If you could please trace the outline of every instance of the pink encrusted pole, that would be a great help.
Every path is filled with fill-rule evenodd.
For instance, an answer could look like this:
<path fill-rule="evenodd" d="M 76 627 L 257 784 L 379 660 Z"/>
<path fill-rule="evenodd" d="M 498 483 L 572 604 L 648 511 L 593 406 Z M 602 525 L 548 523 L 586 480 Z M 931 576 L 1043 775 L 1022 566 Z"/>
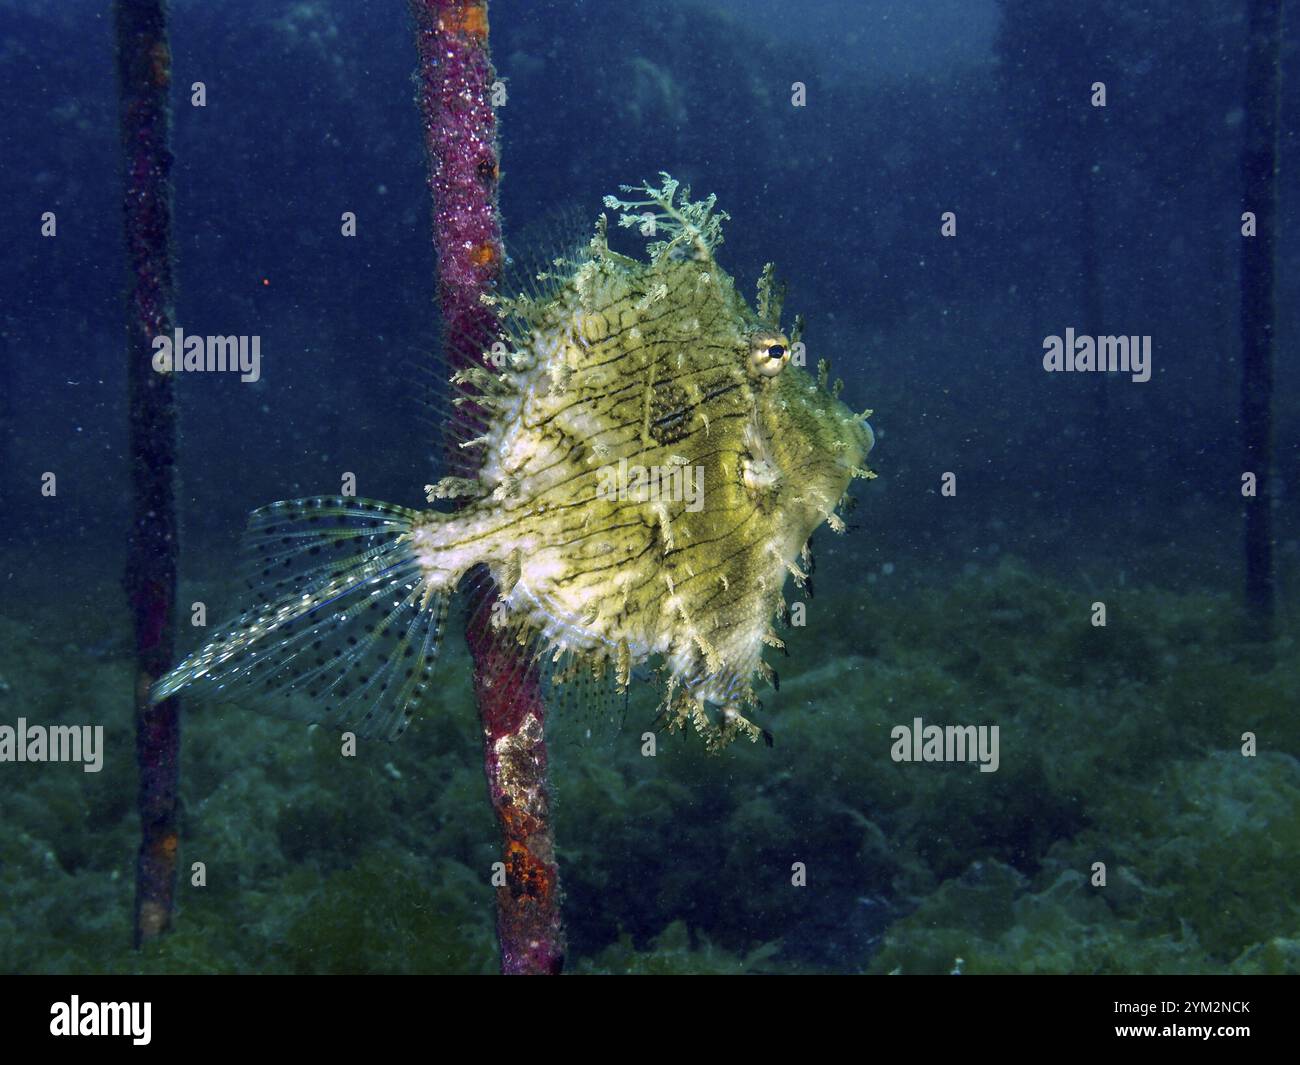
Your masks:
<path fill-rule="evenodd" d="M 479 299 L 496 288 L 504 257 L 497 197 L 499 174 L 495 115 L 489 99 L 494 76 L 489 54 L 487 0 L 408 0 L 415 22 L 419 61 L 419 101 L 430 168 L 440 298 L 449 362 L 453 369 L 484 365 L 482 356 L 500 336 L 496 314 Z M 562 969 L 566 947 L 560 917 L 560 894 L 546 774 L 545 709 L 539 676 L 515 647 L 498 640 L 488 621 L 496 590 L 483 573 L 477 573 L 467 627 L 467 641 L 475 663 L 474 686 L 484 738 L 485 768 L 491 800 L 502 835 L 505 884 L 497 888 L 498 932 L 504 974 L 556 974 Z M 467 403 L 454 416 L 471 437 L 483 420 L 483 412 Z M 449 459 L 455 472 L 467 472 L 465 452 L 455 448 Z"/>

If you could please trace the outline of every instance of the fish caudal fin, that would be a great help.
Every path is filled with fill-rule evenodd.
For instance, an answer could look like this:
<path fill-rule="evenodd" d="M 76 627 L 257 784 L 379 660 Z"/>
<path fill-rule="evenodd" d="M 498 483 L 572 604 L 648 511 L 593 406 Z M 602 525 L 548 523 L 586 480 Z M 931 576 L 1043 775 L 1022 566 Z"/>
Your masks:
<path fill-rule="evenodd" d="M 246 583 L 258 601 L 205 646 L 187 658 L 153 686 L 150 699 L 156 703 L 179 692 L 213 700 L 256 703 L 274 714 L 347 728 L 365 736 L 397 738 L 429 694 L 432 669 L 446 626 L 447 596 L 428 588 L 412 546 L 411 530 L 420 512 L 369 500 L 319 497 L 273 504 L 252 513 L 246 538 Z"/>

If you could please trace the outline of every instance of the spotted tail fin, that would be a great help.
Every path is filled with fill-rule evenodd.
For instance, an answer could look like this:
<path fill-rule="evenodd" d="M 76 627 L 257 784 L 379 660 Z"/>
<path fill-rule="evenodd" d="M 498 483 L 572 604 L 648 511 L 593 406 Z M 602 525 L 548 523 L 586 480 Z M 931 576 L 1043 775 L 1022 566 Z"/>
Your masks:
<path fill-rule="evenodd" d="M 273 504 L 251 514 L 246 540 L 246 583 L 258 601 L 205 646 L 187 658 L 153 686 L 150 699 L 156 703 L 186 688 L 191 696 L 223 701 L 256 703 L 270 712 L 393 739 L 402 733 L 429 693 L 432 669 L 446 625 L 447 598 L 428 589 L 410 540 L 417 511 L 377 502 L 347 498 L 314 498 Z"/>

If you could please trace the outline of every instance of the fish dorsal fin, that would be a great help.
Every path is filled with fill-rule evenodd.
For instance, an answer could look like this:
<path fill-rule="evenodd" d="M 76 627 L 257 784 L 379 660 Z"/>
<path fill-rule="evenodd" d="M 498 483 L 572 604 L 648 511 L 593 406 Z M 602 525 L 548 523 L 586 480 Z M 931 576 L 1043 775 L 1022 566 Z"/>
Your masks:
<path fill-rule="evenodd" d="M 440 374 L 442 384 L 427 403 L 432 417 L 442 419 L 446 473 L 463 478 L 473 477 L 481 462 L 476 447 L 488 430 L 493 411 L 499 408 L 501 396 L 513 387 L 508 371 L 528 338 L 518 329 L 518 322 L 528 320 L 531 309 L 549 303 L 569 281 L 574 271 L 590 257 L 590 221 L 576 204 L 549 211 L 511 238 L 507 255 L 492 293 L 483 298 L 491 327 L 476 321 L 472 335 L 447 334 Z"/>
<path fill-rule="evenodd" d="M 509 250 L 498 291 L 508 297 L 525 297 L 541 302 L 551 299 L 567 282 L 574 268 L 586 259 L 591 231 L 592 221 L 588 213 L 575 203 L 548 211 L 516 233 L 510 233 Z"/>

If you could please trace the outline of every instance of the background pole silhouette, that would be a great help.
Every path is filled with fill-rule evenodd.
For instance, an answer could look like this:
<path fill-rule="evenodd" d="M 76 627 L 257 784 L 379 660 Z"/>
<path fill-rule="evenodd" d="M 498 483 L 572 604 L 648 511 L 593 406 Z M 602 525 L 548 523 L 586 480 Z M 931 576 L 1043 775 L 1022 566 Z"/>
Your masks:
<path fill-rule="evenodd" d="M 150 685 L 170 667 L 173 658 L 177 559 L 177 521 L 174 496 L 174 469 L 177 431 L 172 378 L 152 369 L 153 338 L 173 332 L 174 308 L 171 232 L 171 170 L 169 93 L 171 81 L 171 59 L 163 0 L 115 0 L 114 9 L 119 85 L 119 125 L 125 172 L 124 207 L 130 277 L 127 296 L 129 419 L 129 450 L 133 496 L 133 511 L 124 584 L 133 614 L 136 663 L 134 691 L 139 808 L 142 838 L 137 858 L 134 940 L 137 947 L 165 931 L 172 924 L 178 851 L 179 704 L 175 697 L 151 708 L 148 696 Z"/>
<path fill-rule="evenodd" d="M 1245 596 L 1249 634 L 1260 641 L 1272 638 L 1275 602 L 1271 504 L 1273 348 L 1275 321 L 1274 307 L 1277 144 L 1280 95 L 1281 0 L 1250 0 L 1245 110 L 1245 128 L 1242 160 L 1243 210 L 1255 213 L 1256 235 L 1241 237 L 1241 302 L 1243 471 L 1256 476 L 1256 496 L 1246 499 L 1245 526 Z"/>

